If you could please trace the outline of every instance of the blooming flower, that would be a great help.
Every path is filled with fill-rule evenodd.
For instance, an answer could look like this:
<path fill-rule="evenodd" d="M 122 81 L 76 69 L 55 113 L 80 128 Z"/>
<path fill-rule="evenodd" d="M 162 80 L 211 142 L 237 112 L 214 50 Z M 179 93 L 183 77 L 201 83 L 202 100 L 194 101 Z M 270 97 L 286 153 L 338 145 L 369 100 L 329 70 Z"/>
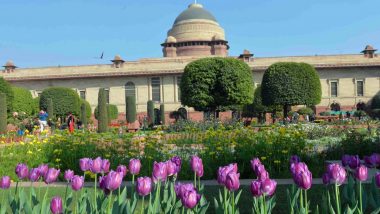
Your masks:
<path fill-rule="evenodd" d="M 53 214 L 59 214 L 63 213 L 62 203 L 62 199 L 60 197 L 56 196 L 57 197 L 53 197 L 50 204 L 50 209 Z"/>
<path fill-rule="evenodd" d="M 45 177 L 44 177 L 46 185 L 47 184 L 48 184 L 52 183 L 56 181 L 59 175 L 60 171 L 58 168 L 58 170 L 54 168 L 49 168 L 49 169 Z"/>
<path fill-rule="evenodd" d="M 229 173 L 228 173 L 226 177 L 225 184 L 226 188 L 230 191 L 234 191 L 238 190 L 240 186 L 240 182 L 239 179 L 240 175 L 239 173 L 231 172 Z"/>
<path fill-rule="evenodd" d="M 83 172 L 91 170 L 90 169 L 90 163 L 91 159 L 89 158 L 83 158 L 81 159 L 80 160 L 80 167 Z"/>
<path fill-rule="evenodd" d="M 0 188 L 3 189 L 9 189 L 11 182 L 11 180 L 9 176 L 3 176 L 0 180 Z"/>
<path fill-rule="evenodd" d="M 124 165 L 119 165 L 116 170 L 117 172 L 121 172 L 123 175 L 124 178 L 127 174 L 128 170 L 126 166 Z"/>
<path fill-rule="evenodd" d="M 338 164 L 329 164 L 327 170 L 330 180 L 330 182 L 335 183 L 339 185 L 343 184 L 346 179 L 347 173 L 346 175 L 346 170 L 341 166 Z"/>
<path fill-rule="evenodd" d="M 91 172 L 97 174 L 101 172 L 102 170 L 102 164 L 103 160 L 99 157 L 95 158 L 97 159 L 89 160 L 88 164 L 89 162 L 89 168 Z"/>
<path fill-rule="evenodd" d="M 202 177 L 204 172 L 203 166 L 202 159 L 197 156 L 193 155 L 194 156 L 191 156 L 190 164 L 192 169 L 196 174 L 198 177 Z"/>
<path fill-rule="evenodd" d="M 71 182 L 71 186 L 74 191 L 78 191 L 79 190 L 83 187 L 84 183 L 84 178 L 85 177 L 76 175 L 72 177 Z"/>
<path fill-rule="evenodd" d="M 120 172 L 111 171 L 106 177 L 105 184 L 105 188 L 111 191 L 113 191 L 119 188 L 122 182 L 123 176 L 124 175 Z"/>
<path fill-rule="evenodd" d="M 130 172 L 132 175 L 136 175 L 139 174 L 141 167 L 141 161 L 138 159 L 131 159 L 129 162 L 129 163 L 128 167 Z"/>
<path fill-rule="evenodd" d="M 251 182 L 251 184 L 250 188 L 251 192 L 254 197 L 260 197 L 262 195 L 261 188 L 261 182 L 257 180 L 255 180 Z"/>
<path fill-rule="evenodd" d="M 152 189 L 152 179 L 149 177 L 139 177 L 137 180 L 136 189 L 137 193 L 141 196 L 145 196 L 150 194 Z"/>
<path fill-rule="evenodd" d="M 368 170 L 366 166 L 362 165 L 360 165 L 357 169 L 356 167 L 355 174 L 355 178 L 360 181 L 364 181 L 367 180 L 368 176 Z"/>
<path fill-rule="evenodd" d="M 110 163 L 108 159 L 104 159 L 102 160 L 101 171 L 103 173 L 108 173 L 110 168 Z"/>
<path fill-rule="evenodd" d="M 160 163 L 154 162 L 153 169 L 153 179 L 156 183 L 157 180 L 164 181 L 166 180 L 167 176 L 167 170 L 166 163 L 164 162 L 158 162 Z"/>
<path fill-rule="evenodd" d="M 66 170 L 64 174 L 64 179 L 69 182 L 70 180 L 71 182 L 71 178 L 72 179 L 74 175 L 74 171 L 70 170 Z"/>
<path fill-rule="evenodd" d="M 266 194 L 264 195 L 272 196 L 274 193 L 276 189 L 277 183 L 277 182 L 271 179 L 267 179 L 263 181 L 261 181 L 261 189 L 262 193 Z"/>
<path fill-rule="evenodd" d="M 18 178 L 22 180 L 26 178 L 28 178 L 29 172 L 27 165 L 20 163 L 16 166 L 15 171 L 16 175 L 17 173 Z"/>
<path fill-rule="evenodd" d="M 222 167 L 219 167 L 218 171 L 218 175 L 217 180 L 219 184 L 224 185 L 225 185 L 226 178 L 227 176 L 230 172 L 234 172 L 237 173 L 237 165 L 235 162 L 234 164 L 230 164 L 226 166 Z"/>
<path fill-rule="evenodd" d="M 35 182 L 39 180 L 40 176 L 40 172 L 38 168 L 32 168 L 29 173 L 29 179 L 31 182 Z"/>

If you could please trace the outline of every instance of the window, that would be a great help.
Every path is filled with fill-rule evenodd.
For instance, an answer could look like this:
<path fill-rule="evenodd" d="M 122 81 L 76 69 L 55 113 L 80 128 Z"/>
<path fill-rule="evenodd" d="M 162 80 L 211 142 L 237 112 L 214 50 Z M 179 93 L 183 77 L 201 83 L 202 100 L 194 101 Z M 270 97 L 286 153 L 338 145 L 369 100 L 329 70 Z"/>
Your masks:
<path fill-rule="evenodd" d="M 125 85 L 125 94 L 126 98 L 128 96 L 136 97 L 135 84 L 132 82 L 127 82 Z"/>
<path fill-rule="evenodd" d="M 338 95 L 338 82 L 336 81 L 332 82 L 330 82 L 330 96 L 333 97 L 337 97 Z"/>
<path fill-rule="evenodd" d="M 106 101 L 108 105 L 110 102 L 110 89 L 109 88 L 105 88 L 106 97 Z"/>
<path fill-rule="evenodd" d="M 154 77 L 152 78 L 151 79 L 152 95 L 152 100 L 158 102 L 160 102 L 161 98 L 160 93 L 161 95 L 160 82 L 160 77 Z"/>
<path fill-rule="evenodd" d="M 86 98 L 86 91 L 85 90 L 81 90 L 79 91 L 80 95 L 80 98 L 85 100 Z"/>
<path fill-rule="evenodd" d="M 359 80 L 357 81 L 356 82 L 356 88 L 357 90 L 356 89 L 357 96 L 364 96 L 364 82 L 363 80 Z"/>
<path fill-rule="evenodd" d="M 180 101 L 181 99 L 180 100 L 181 96 L 180 86 L 181 82 L 181 76 L 177 76 L 177 100 Z"/>

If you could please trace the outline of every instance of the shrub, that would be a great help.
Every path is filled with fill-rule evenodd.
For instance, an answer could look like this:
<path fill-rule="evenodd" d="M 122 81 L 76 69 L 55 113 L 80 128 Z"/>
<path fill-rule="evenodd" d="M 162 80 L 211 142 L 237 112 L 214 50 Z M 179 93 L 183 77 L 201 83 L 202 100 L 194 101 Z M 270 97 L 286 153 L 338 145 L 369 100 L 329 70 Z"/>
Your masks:
<path fill-rule="evenodd" d="M 87 121 L 91 118 L 92 114 L 91 106 L 89 102 L 83 99 L 81 99 L 81 107 L 83 104 L 87 107 L 84 109 L 86 109 L 85 113 Z M 82 115 L 80 115 L 81 119 L 82 117 Z M 82 114 L 82 110 L 81 113 Z"/>
<path fill-rule="evenodd" d="M 28 115 L 31 115 L 37 112 L 39 110 L 37 109 L 36 109 L 34 100 L 29 90 L 22 88 L 16 87 L 12 87 L 14 97 L 12 105 L 12 111 L 17 112 L 24 112 Z"/>
<path fill-rule="evenodd" d="M 14 93 L 12 89 L 12 86 L 6 81 L 5 81 L 3 77 L 0 77 L 0 93 L 4 93 L 6 95 L 7 105 L 7 112 L 10 113 L 14 110 L 12 110 L 12 105 L 14 97 Z"/>
<path fill-rule="evenodd" d="M 126 119 L 128 123 L 132 123 L 136 121 L 136 101 L 135 96 L 127 96 L 126 99 Z"/>
<path fill-rule="evenodd" d="M 108 122 L 110 122 L 110 121 L 118 118 L 118 110 L 116 105 L 110 104 L 106 104 L 107 108 L 107 114 Z M 99 117 L 99 110 L 97 106 L 94 111 L 94 115 L 97 120 Z"/>
<path fill-rule="evenodd" d="M 80 119 L 84 127 L 87 127 L 87 107 L 85 103 L 83 101 L 81 105 L 81 110 Z"/>
<path fill-rule="evenodd" d="M 153 126 L 154 124 L 155 119 L 154 106 L 154 102 L 151 100 L 150 99 L 147 103 L 147 114 L 148 118 L 149 126 Z"/>
<path fill-rule="evenodd" d="M 166 120 L 165 115 L 165 108 L 164 104 L 161 104 L 160 107 L 160 117 L 162 125 L 165 125 Z"/>
<path fill-rule="evenodd" d="M 53 109 L 54 112 L 57 117 L 65 117 L 69 111 L 73 114 L 78 116 L 80 111 L 80 99 L 76 91 L 73 90 L 73 89 L 61 87 L 50 87 L 52 88 L 44 89 L 40 97 L 40 108 L 46 110 L 47 110 L 48 104 L 48 98 L 52 99 L 54 108 Z"/>
<path fill-rule="evenodd" d="M 0 134 L 6 133 L 7 129 L 7 109 L 6 94 L 2 93 L 0 93 Z"/>
<path fill-rule="evenodd" d="M 304 108 L 300 108 L 297 112 L 301 115 L 306 116 L 304 115 L 308 115 L 310 116 L 314 114 L 314 112 L 311 108 L 307 107 L 302 107 Z"/>
<path fill-rule="evenodd" d="M 98 131 L 99 133 L 106 132 L 108 129 L 108 112 L 107 114 L 106 92 L 104 88 L 102 88 L 99 90 L 98 97 L 98 115 L 99 113 L 97 120 L 98 118 Z"/>
<path fill-rule="evenodd" d="M 53 102 L 51 98 L 50 97 L 47 101 L 47 111 L 49 119 L 53 119 L 54 117 L 54 109 Z"/>

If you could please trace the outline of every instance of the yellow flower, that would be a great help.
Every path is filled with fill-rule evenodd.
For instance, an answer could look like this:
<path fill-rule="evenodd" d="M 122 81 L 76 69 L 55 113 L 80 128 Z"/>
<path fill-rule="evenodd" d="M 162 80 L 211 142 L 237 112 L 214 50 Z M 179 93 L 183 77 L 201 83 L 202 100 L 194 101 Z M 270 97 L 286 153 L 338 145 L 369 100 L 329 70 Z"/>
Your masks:
<path fill-rule="evenodd" d="M 5 144 L 5 141 L 1 141 L 1 144 Z"/>
<path fill-rule="evenodd" d="M 39 152 L 42 150 L 40 149 L 36 150 Z"/>
<path fill-rule="evenodd" d="M 280 164 L 282 162 L 279 160 L 275 160 L 274 163 L 276 164 Z"/>
<path fill-rule="evenodd" d="M 260 158 L 262 159 L 260 160 L 264 160 L 268 159 L 264 156 Z"/>
<path fill-rule="evenodd" d="M 286 150 L 282 150 L 282 154 L 283 153 L 285 154 L 289 152 Z"/>
<path fill-rule="evenodd" d="M 24 145 L 26 144 L 22 141 L 20 141 L 21 146 L 22 145 Z"/>
<path fill-rule="evenodd" d="M 33 152 L 29 150 L 28 150 L 27 154 L 33 154 Z"/>
<path fill-rule="evenodd" d="M 59 162 L 62 160 L 58 158 L 54 161 Z"/>

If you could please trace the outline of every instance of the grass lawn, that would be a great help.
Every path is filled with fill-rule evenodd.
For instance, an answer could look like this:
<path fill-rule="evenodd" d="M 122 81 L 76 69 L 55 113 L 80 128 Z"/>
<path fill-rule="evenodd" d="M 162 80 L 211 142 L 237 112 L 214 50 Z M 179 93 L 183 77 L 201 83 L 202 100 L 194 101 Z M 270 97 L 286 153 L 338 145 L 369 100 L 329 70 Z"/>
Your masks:
<path fill-rule="evenodd" d="M 278 185 L 276 192 L 276 205 L 274 211 L 277 214 L 288 213 L 287 195 L 286 190 L 292 186 L 290 185 Z M 252 203 L 252 197 L 248 186 L 240 186 L 243 191 L 239 203 L 240 213 L 244 214 L 245 213 L 251 213 Z M 310 201 L 310 205 L 312 210 L 316 207 L 318 203 L 320 203 L 325 186 L 321 185 L 314 185 L 308 192 L 308 197 Z M 214 200 L 213 198 L 218 196 L 219 186 L 206 186 L 204 191 L 206 199 L 210 202 L 210 206 L 207 213 L 214 213 Z M 53 188 L 49 188 L 48 197 L 49 198 L 56 196 L 60 196 L 64 198 L 65 191 L 65 187 L 55 187 Z M 43 196 L 47 188 L 41 188 L 41 196 Z M 88 188 L 88 191 L 93 191 L 93 188 Z M 11 188 L 12 194 L 14 193 L 14 188 Z M 24 188 L 27 193 L 29 188 Z M 39 190 L 35 190 L 37 194 Z"/>

